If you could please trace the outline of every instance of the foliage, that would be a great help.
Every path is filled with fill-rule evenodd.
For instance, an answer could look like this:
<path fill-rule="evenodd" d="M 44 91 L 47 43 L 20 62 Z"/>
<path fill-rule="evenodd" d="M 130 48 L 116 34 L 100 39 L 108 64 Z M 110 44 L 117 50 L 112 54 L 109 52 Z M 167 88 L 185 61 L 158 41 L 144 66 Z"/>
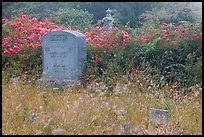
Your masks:
<path fill-rule="evenodd" d="M 202 75 L 198 72 L 199 68 L 191 67 L 196 63 L 200 67 L 199 63 L 197 63 L 202 57 L 202 39 L 201 24 L 182 24 L 176 25 L 164 23 L 160 26 L 153 24 L 145 24 L 142 28 L 133 29 L 126 27 L 122 29 L 118 27 L 114 27 L 112 31 L 104 31 L 100 24 L 86 28 L 83 31 L 86 36 L 87 48 L 88 53 L 86 62 L 87 68 L 83 78 L 89 81 L 102 81 L 111 87 L 114 85 L 117 80 L 121 79 L 121 76 L 130 72 L 134 68 L 140 67 L 145 60 L 152 68 L 160 70 L 158 74 L 153 73 L 156 83 L 163 86 L 168 83 L 168 84 L 179 83 L 183 86 L 189 86 L 201 82 Z M 38 75 L 41 73 L 41 38 L 46 33 L 52 31 L 65 29 L 66 30 L 70 30 L 72 26 L 66 27 L 61 27 L 52 22 L 47 19 L 43 22 L 39 22 L 36 18 L 29 19 L 26 15 L 22 15 L 10 21 L 6 18 L 3 18 L 2 49 L 2 61 L 3 69 L 10 67 L 13 68 L 13 74 L 18 76 L 27 77 L 27 74 Z M 194 79 L 192 83 L 189 78 Z"/>
<path fill-rule="evenodd" d="M 56 12 L 51 12 L 53 13 L 49 14 L 52 22 L 53 22 L 58 25 L 65 27 L 68 26 L 72 26 L 73 29 L 80 29 L 81 31 L 90 26 L 92 22 L 92 16 L 94 16 L 90 14 L 86 11 L 75 9 L 71 9 L 65 8 L 67 9 L 58 9 L 58 11 Z"/>
<path fill-rule="evenodd" d="M 88 48 L 87 64 L 90 69 L 86 71 L 88 75 L 93 72 L 95 73 L 95 79 L 99 78 L 99 80 L 106 78 L 114 79 L 115 78 L 117 79 L 120 75 L 125 74 L 127 67 L 128 69 L 129 63 L 128 57 L 129 57 L 128 51 L 129 51 L 127 47 L 130 39 L 128 33 L 118 28 L 115 28 L 111 31 L 104 31 L 101 27 L 97 26 L 96 27 L 90 28 L 88 29 L 90 30 L 85 33 L 87 40 L 87 50 Z M 92 68 L 95 67 L 94 71 L 90 68 Z"/>
<path fill-rule="evenodd" d="M 139 34 L 138 39 L 142 42 L 140 48 L 141 54 L 135 54 L 135 64 L 138 65 L 139 63 L 137 59 L 142 59 L 147 60 L 150 66 L 158 68 L 160 71 L 160 76 L 157 81 L 161 84 L 161 81 L 166 81 L 162 84 L 165 85 L 166 83 L 171 84 L 177 82 L 184 86 L 185 85 L 192 86 L 193 82 L 188 78 L 191 77 L 194 79 L 192 73 L 193 72 L 189 73 L 189 69 L 187 72 L 187 64 L 193 64 L 199 60 L 202 56 L 202 41 L 201 34 L 199 30 L 199 26 L 195 25 L 187 24 L 175 26 L 171 24 L 162 23 L 164 24 L 159 28 L 154 27 L 156 26 L 149 25 L 148 29 L 144 25 L 144 30 Z M 201 82 L 200 78 L 197 82 Z M 201 76 L 196 75 L 199 77 Z"/>
<path fill-rule="evenodd" d="M 140 19 L 142 23 L 147 22 L 155 23 L 160 24 L 158 23 L 164 22 L 169 23 L 167 24 L 173 23 L 176 25 L 177 25 L 183 22 L 183 21 L 192 23 L 199 22 L 200 22 L 200 17 L 198 17 L 200 13 L 199 14 L 194 12 L 195 8 L 194 10 L 190 5 L 192 3 L 188 2 L 164 2 L 166 3 L 161 3 L 162 5 L 163 6 L 155 7 L 152 9 L 142 13 L 140 16 Z"/>
<path fill-rule="evenodd" d="M 2 19 L 3 23 L 2 34 L 2 65 L 3 69 L 9 68 L 13 68 L 13 75 L 19 76 L 26 77 L 27 74 L 38 75 L 40 74 L 37 74 L 41 71 L 42 57 L 42 52 L 41 39 L 42 37 L 45 33 L 57 30 L 70 30 L 70 27 L 64 28 L 66 27 L 60 27 L 51 22 L 47 19 L 46 18 L 44 22 L 38 22 L 36 18 L 32 18 L 32 19 L 29 18 L 25 15 L 23 14 L 18 17 L 17 18 L 10 21 L 6 18 Z"/>
<path fill-rule="evenodd" d="M 74 7 L 77 7 L 78 3 L 64 2 L 31 2 L 33 3 L 27 2 L 17 2 L 19 3 L 14 3 L 9 5 L 5 8 L 3 13 L 2 16 L 7 18 L 9 19 L 18 17 L 19 12 L 20 13 L 23 13 L 27 15 L 29 18 L 33 18 L 33 17 L 37 18 L 38 21 L 44 21 L 45 18 L 48 18 L 53 22 L 58 25 L 65 27 L 72 26 L 73 28 L 82 30 L 90 25 L 91 25 L 92 21 L 93 15 L 88 13 L 89 12 L 78 8 L 75 9 Z M 10 10 L 10 9 L 14 9 L 15 10 Z"/>
<path fill-rule="evenodd" d="M 118 16 L 114 17 L 118 19 L 120 23 L 124 25 L 128 22 L 130 22 L 130 27 L 132 27 L 132 28 L 141 26 L 139 18 L 139 14 L 140 15 L 144 12 L 153 8 L 154 7 L 160 6 L 161 5 L 155 2 L 128 2 L 124 3 L 120 2 L 116 2 L 118 3 L 113 3 L 113 8 L 117 10 L 117 12 L 119 12 Z M 131 11 L 133 12 L 128 12 Z"/>
<path fill-rule="evenodd" d="M 87 13 L 82 12 L 80 9 L 82 9 L 93 15 L 93 22 L 96 23 L 104 17 L 105 17 L 105 11 L 109 8 L 113 11 L 113 15 L 117 24 L 121 24 L 124 25 L 130 22 L 130 27 L 134 27 L 139 26 L 141 25 L 139 21 L 139 15 L 146 11 L 151 9 L 156 6 L 159 6 L 160 4 L 153 2 L 128 2 L 124 3 L 118 2 L 31 2 L 20 2 L 16 3 L 9 3 L 11 4 L 4 3 L 4 5 L 6 4 L 8 5 L 4 7 L 2 16 L 11 19 L 12 14 L 14 18 L 17 17 L 18 13 L 23 12 L 30 17 L 35 17 L 39 20 L 37 21 L 42 21 L 46 17 L 50 18 L 50 14 L 51 14 L 55 15 L 57 10 L 61 9 L 65 10 L 69 13 L 72 10 L 68 10 L 69 9 L 79 10 L 79 12 L 86 15 Z M 62 23 L 57 25 L 62 25 L 66 23 L 64 22 L 60 22 Z M 72 12 L 73 16 L 75 16 L 74 12 L 72 11 Z M 90 15 L 88 15 L 87 18 L 88 20 Z M 66 14 L 66 16 L 70 16 L 69 14 Z M 134 12 L 129 12 L 130 10 Z M 12 9 L 14 10 L 9 10 Z"/>

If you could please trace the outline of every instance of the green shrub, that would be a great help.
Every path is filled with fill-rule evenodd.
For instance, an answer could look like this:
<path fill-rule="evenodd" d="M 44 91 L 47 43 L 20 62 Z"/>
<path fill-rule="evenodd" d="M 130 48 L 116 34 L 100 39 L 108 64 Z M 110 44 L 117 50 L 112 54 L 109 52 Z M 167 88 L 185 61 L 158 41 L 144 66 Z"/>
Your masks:
<path fill-rule="evenodd" d="M 56 12 L 51 12 L 53 13 L 49 14 L 52 22 L 53 22 L 59 25 L 64 27 L 69 26 L 70 26 L 75 29 L 80 29 L 81 31 L 88 27 L 90 27 L 90 26 L 92 22 L 93 15 L 88 13 L 87 11 L 75 9 L 69 9 L 65 8 L 67 9 L 60 9 Z"/>
<path fill-rule="evenodd" d="M 72 29 L 80 29 L 81 31 L 85 28 L 90 26 L 92 22 L 93 15 L 91 14 L 87 11 L 77 8 L 75 10 L 77 3 L 73 3 L 69 2 L 70 3 L 60 2 L 31 2 L 18 2 L 20 3 L 15 3 L 11 4 L 5 8 L 4 9 L 2 14 L 3 16 L 9 19 L 11 19 L 11 15 L 14 19 L 15 18 L 19 16 L 19 13 L 23 13 L 27 15 L 29 18 L 33 18 L 33 17 L 37 18 L 38 21 L 44 21 L 45 18 L 49 18 L 50 20 L 58 25 L 66 27 L 70 26 L 74 28 Z M 9 10 L 12 9 L 14 10 Z"/>
<path fill-rule="evenodd" d="M 195 70 L 199 70 L 200 65 L 198 68 L 192 67 L 201 57 L 202 59 L 202 52 L 201 47 L 197 46 L 199 45 L 195 45 L 194 40 L 192 41 L 188 40 L 180 43 L 179 47 L 165 47 L 167 46 L 161 47 L 157 47 L 151 51 L 145 52 L 139 56 L 149 63 L 151 67 L 154 67 L 160 70 L 160 75 L 165 77 L 161 80 L 166 82 L 167 83 L 172 84 L 176 82 L 181 83 L 182 86 L 187 85 L 189 86 L 193 84 L 201 82 L 200 76 L 202 79 L 201 71 L 199 74 L 198 71 L 192 71 L 195 69 Z M 190 82 L 193 78 L 194 82 Z M 199 77 L 198 80 L 194 78 Z M 193 72 L 197 73 L 193 75 Z M 195 77 L 193 76 L 196 75 Z"/>
<path fill-rule="evenodd" d="M 179 24 L 183 22 L 184 21 L 192 23 L 200 22 L 203 14 L 194 12 L 194 10 L 199 10 L 200 12 L 200 9 L 193 9 L 191 5 L 191 2 L 167 2 L 163 3 L 162 1 L 161 6 L 155 6 L 154 8 L 149 11 L 143 12 L 140 16 L 141 23 L 145 24 L 146 22 L 151 23 L 155 23 L 159 24 L 163 22 L 170 23 Z"/>

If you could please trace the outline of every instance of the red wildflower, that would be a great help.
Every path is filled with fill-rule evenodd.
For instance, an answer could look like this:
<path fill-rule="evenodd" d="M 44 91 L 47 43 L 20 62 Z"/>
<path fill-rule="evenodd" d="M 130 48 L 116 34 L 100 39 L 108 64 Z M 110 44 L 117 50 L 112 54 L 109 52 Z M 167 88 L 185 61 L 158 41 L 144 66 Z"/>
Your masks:
<path fill-rule="evenodd" d="M 201 37 L 197 34 L 194 34 L 194 36 L 197 40 L 198 39 Z"/>
<path fill-rule="evenodd" d="M 32 23 L 36 23 L 37 21 L 37 19 L 36 18 L 32 18 L 31 22 L 32 20 Z"/>
<path fill-rule="evenodd" d="M 161 28 L 163 29 L 167 29 L 168 28 L 168 24 L 167 23 L 163 23 Z"/>
<path fill-rule="evenodd" d="M 20 48 L 19 47 L 15 45 L 14 45 L 13 49 L 16 51 Z"/>
<path fill-rule="evenodd" d="M 26 15 L 22 15 L 22 20 L 25 21 L 27 20 L 27 16 Z"/>
<path fill-rule="evenodd" d="M 169 36 L 169 32 L 166 32 L 162 34 L 163 39 L 164 38 L 167 38 Z"/>
<path fill-rule="evenodd" d="M 3 18 L 2 21 L 2 22 L 6 22 L 4 23 L 8 22 L 8 19 L 7 18 Z"/>
<path fill-rule="evenodd" d="M 18 26 L 22 26 L 22 23 L 20 22 L 18 22 Z"/>
<path fill-rule="evenodd" d="M 10 54 L 10 52 L 9 51 L 5 49 L 4 52 L 4 54 Z"/>

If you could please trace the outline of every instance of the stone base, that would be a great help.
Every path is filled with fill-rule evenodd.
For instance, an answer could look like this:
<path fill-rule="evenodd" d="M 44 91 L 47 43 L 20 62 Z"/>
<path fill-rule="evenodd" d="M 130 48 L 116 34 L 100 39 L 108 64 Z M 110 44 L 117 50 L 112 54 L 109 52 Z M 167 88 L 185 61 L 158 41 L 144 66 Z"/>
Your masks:
<path fill-rule="evenodd" d="M 70 87 L 76 85 L 81 85 L 81 81 L 79 80 L 60 80 L 46 79 L 40 78 L 42 79 L 38 79 L 36 83 L 38 87 L 43 87 L 41 86 L 46 87 L 61 87 L 65 88 L 66 87 Z"/>

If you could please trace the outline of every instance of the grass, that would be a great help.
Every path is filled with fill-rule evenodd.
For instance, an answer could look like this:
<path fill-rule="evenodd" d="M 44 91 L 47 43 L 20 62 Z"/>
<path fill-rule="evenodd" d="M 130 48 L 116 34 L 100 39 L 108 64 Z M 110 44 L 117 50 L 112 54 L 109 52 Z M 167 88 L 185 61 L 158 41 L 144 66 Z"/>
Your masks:
<path fill-rule="evenodd" d="M 118 83 L 117 87 L 113 90 L 118 90 L 122 93 L 115 94 L 111 94 L 103 83 L 93 83 L 85 87 L 81 86 L 75 86 L 59 91 L 44 87 L 39 87 L 32 83 L 20 81 L 17 86 L 14 86 L 10 83 L 6 83 L 3 78 L 2 90 L 3 88 L 2 103 L 2 124 L 3 128 L 1 132 L 5 135 L 10 134 L 45 134 L 47 135 L 52 134 L 52 130 L 58 128 L 66 129 L 66 134 L 120 134 L 120 125 L 131 123 L 134 127 L 132 134 L 137 134 L 138 131 L 150 128 L 156 128 L 156 126 L 148 122 L 148 108 L 157 108 L 168 109 L 170 114 L 170 120 L 168 125 L 177 125 L 182 134 L 202 134 L 202 83 L 193 87 L 191 92 L 183 93 L 183 89 L 173 89 L 173 87 L 157 88 L 158 87 L 149 88 L 143 83 L 136 83 L 133 81 L 129 81 L 125 83 Z M 37 116 L 36 120 L 31 121 L 30 117 L 32 113 L 36 114 Z M 167 92 L 170 89 L 173 93 Z M 171 134 L 169 133 L 158 133 L 161 134 Z"/>

